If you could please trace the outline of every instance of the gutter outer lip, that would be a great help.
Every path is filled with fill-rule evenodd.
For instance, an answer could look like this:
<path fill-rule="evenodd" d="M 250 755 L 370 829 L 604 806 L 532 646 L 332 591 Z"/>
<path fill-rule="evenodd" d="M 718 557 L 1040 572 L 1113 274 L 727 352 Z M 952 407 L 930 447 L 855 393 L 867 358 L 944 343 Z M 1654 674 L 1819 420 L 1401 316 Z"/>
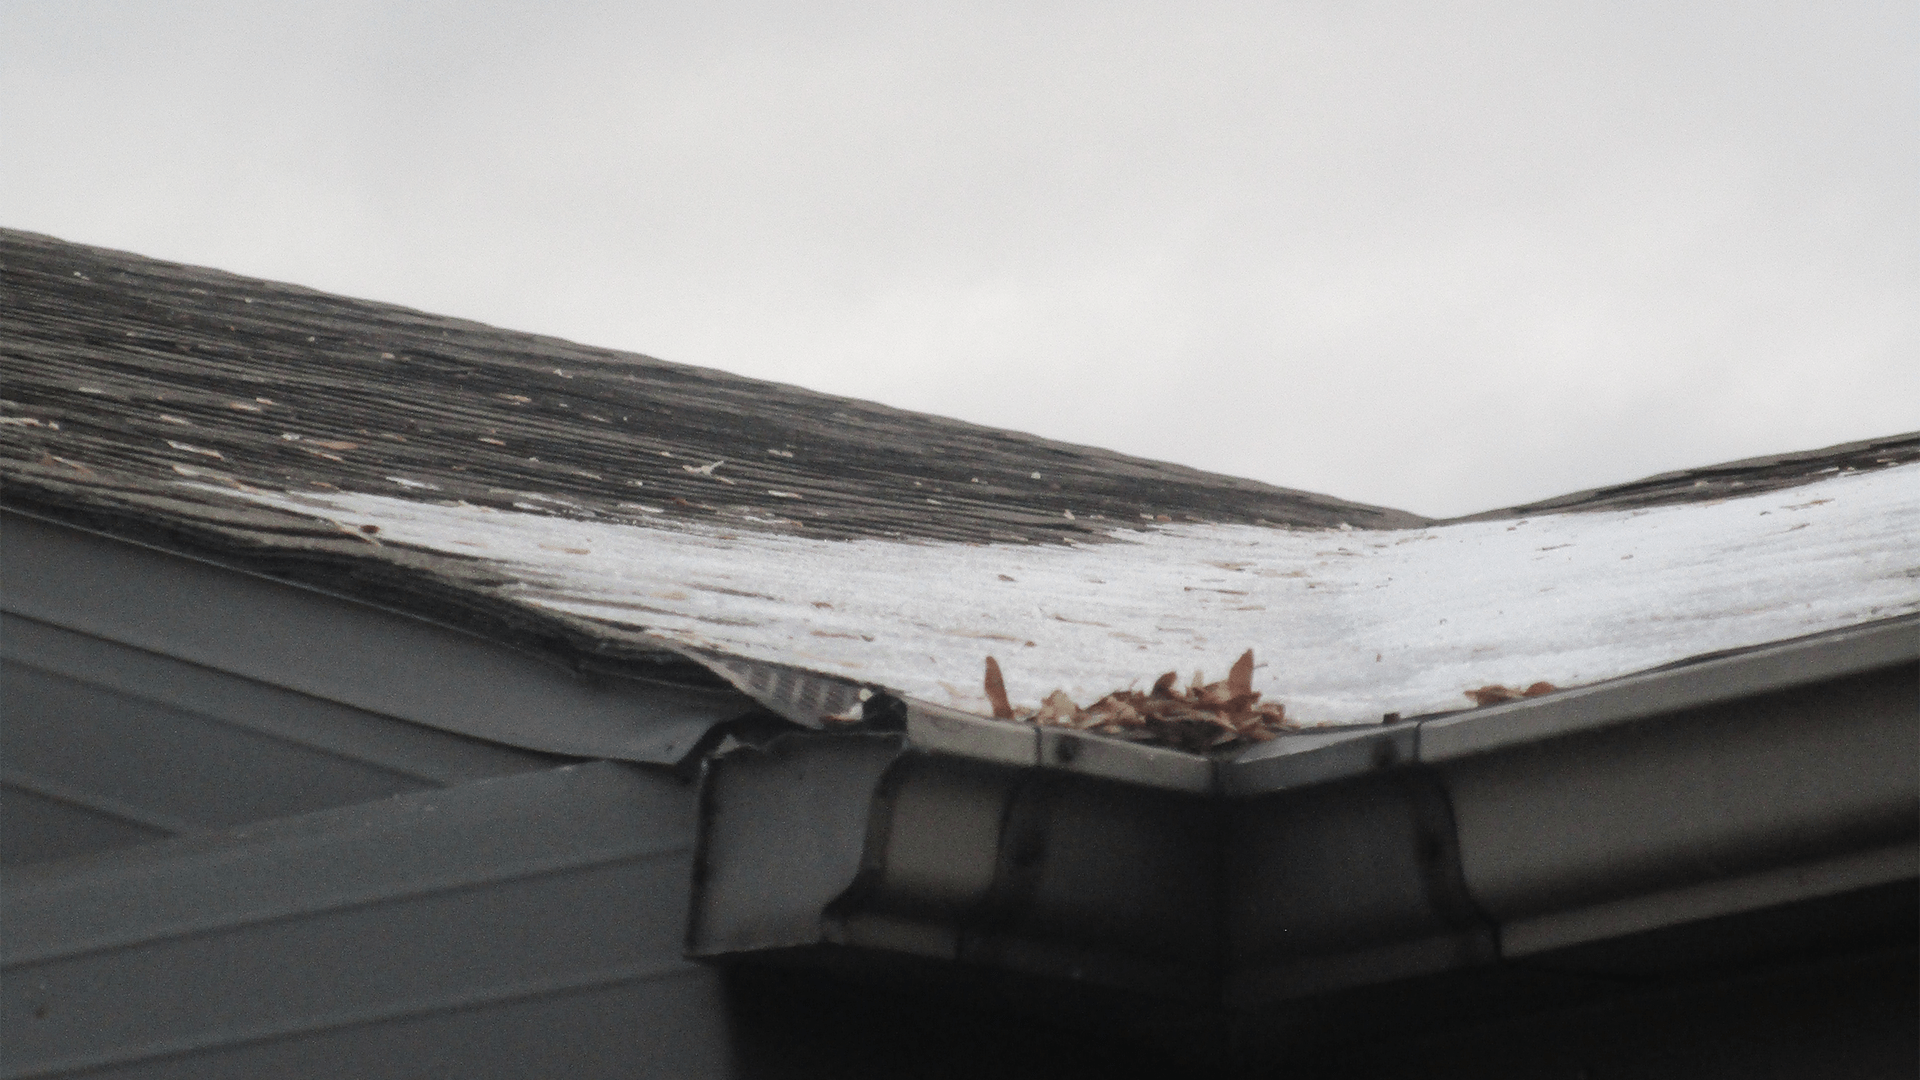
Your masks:
<path fill-rule="evenodd" d="M 1100 737 L 1066 729 L 996 720 L 906 697 L 908 744 L 929 753 L 1011 765 L 1055 769 L 1163 790 L 1244 798 L 1362 775 L 1382 768 L 1415 763 L 1436 764 L 1506 748 L 1631 723 L 1660 715 L 1853 675 L 1920 658 L 1920 615 L 1905 615 L 1693 660 L 1687 660 L 1538 698 L 1379 725 L 1330 726 L 1284 735 L 1222 759 Z"/>

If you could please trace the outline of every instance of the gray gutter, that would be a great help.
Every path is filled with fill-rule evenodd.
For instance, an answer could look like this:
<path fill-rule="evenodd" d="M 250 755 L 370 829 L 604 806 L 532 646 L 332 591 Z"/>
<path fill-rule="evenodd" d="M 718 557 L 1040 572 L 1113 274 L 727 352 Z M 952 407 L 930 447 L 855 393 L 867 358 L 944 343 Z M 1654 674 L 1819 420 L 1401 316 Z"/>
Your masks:
<path fill-rule="evenodd" d="M 1620 682 L 1608 693 L 1574 693 L 1531 710 L 1492 711 L 1476 725 L 1455 718 L 1422 725 L 1419 757 L 1438 773 L 1452 797 L 1465 877 L 1481 907 L 1501 923 L 1504 955 L 1519 956 L 1687 920 L 1706 918 L 1915 876 L 1920 813 L 1920 747 L 1916 747 L 1916 655 L 1920 655 L 1920 624 L 1909 619 Z M 1530 738 L 1524 725 L 1537 718 L 1542 734 Z"/>
<path fill-rule="evenodd" d="M 1511 705 L 1384 726 L 1287 736 L 1222 762 L 1066 732 L 994 722 L 910 701 L 902 735 L 794 736 L 708 762 L 689 953 L 714 960 L 835 953 L 914 956 L 1248 1008 L 1330 991 L 1491 964 L 1905 880 L 1920 874 L 1920 620 L 1909 617 L 1748 651 Z"/>

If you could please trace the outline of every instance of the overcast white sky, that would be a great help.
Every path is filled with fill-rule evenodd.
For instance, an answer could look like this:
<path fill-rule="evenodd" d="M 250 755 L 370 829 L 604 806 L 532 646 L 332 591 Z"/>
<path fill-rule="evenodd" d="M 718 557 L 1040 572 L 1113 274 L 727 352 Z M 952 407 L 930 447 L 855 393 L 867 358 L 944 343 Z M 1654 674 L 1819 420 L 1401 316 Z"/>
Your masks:
<path fill-rule="evenodd" d="M 192 3 L 0 3 L 0 224 L 609 346 L 1437 515 L 1469 512 L 1694 464 L 1920 429 L 1920 4 L 1897 2 L 1158 3 L 876 4 Z"/>

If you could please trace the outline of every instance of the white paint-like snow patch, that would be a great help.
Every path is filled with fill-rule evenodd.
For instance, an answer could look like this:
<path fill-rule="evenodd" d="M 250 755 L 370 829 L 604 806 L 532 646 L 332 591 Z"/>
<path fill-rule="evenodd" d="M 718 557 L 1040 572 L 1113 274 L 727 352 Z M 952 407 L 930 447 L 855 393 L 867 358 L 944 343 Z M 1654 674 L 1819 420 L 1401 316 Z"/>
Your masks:
<path fill-rule="evenodd" d="M 1015 703 L 1030 707 L 1058 687 L 1083 704 L 1119 687 L 1144 686 L 1168 668 L 1220 678 L 1241 650 L 1256 649 L 1255 687 L 1306 723 L 1366 721 L 1469 706 L 1462 691 L 1489 683 L 1579 685 L 1718 650 L 1763 643 L 1920 610 L 1920 466 L 1903 466 L 1730 501 L 1619 512 L 1574 513 L 1404 531 L 1300 531 L 1244 526 L 1185 525 L 1114 534 L 1119 542 L 1073 547 L 813 539 L 588 521 L 365 494 L 242 495 L 351 526 L 377 525 L 384 540 L 494 560 L 517 583 L 508 595 L 532 605 L 642 628 L 684 643 L 878 683 L 910 695 L 984 713 L 983 658 L 997 656 Z"/>

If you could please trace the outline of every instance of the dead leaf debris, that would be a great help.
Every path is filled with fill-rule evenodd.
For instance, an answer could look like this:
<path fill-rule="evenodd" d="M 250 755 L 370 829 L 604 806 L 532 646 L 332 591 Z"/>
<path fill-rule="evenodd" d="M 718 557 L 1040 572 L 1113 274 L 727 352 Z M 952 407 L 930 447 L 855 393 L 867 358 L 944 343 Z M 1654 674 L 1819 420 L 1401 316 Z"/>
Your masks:
<path fill-rule="evenodd" d="M 1559 688 L 1548 682 L 1538 681 L 1520 690 L 1497 684 L 1491 684 L 1479 688 L 1465 690 L 1464 694 L 1474 702 L 1477 708 L 1528 698 L 1536 697 L 1556 692 Z"/>
<path fill-rule="evenodd" d="M 1148 692 L 1118 690 L 1083 708 L 1060 689 L 1048 695 L 1037 710 L 1022 716 L 1012 707 L 998 663 L 991 655 L 985 661 L 985 690 L 994 718 L 1076 729 L 1127 740 L 1195 752 L 1229 749 L 1247 743 L 1268 741 L 1281 731 L 1293 729 L 1280 702 L 1260 702 L 1261 693 L 1252 689 L 1253 653 L 1250 649 L 1237 660 L 1226 679 L 1206 684 L 1198 671 L 1185 689 L 1178 687 L 1178 672 L 1163 673 Z"/>

